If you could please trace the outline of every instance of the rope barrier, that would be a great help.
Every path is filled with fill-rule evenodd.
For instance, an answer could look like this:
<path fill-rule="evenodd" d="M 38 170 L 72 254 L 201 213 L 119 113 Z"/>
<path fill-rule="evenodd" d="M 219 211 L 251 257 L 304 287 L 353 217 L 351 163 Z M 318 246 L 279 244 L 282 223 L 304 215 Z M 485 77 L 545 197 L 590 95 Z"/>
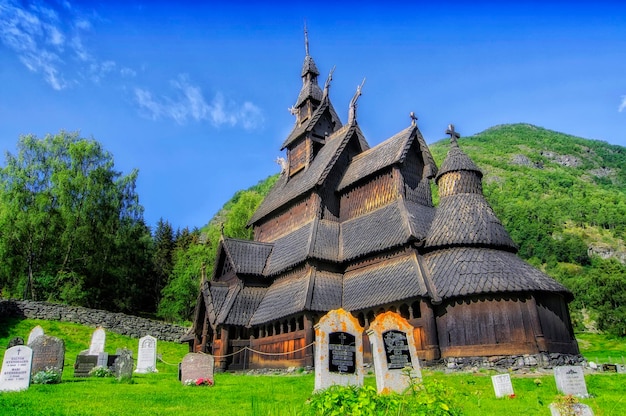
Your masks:
<path fill-rule="evenodd" d="M 272 353 L 255 350 L 247 346 L 244 347 L 232 353 L 224 355 L 215 355 L 209 354 L 202 352 L 199 353 L 207 355 L 212 355 L 216 359 L 221 359 L 230 357 L 245 351 L 249 351 L 261 355 L 272 356 L 276 356 L 287 355 L 302 351 L 314 345 L 315 341 L 305 346 L 295 350 L 287 352 L 276 353 Z M 174 366 L 178 366 L 178 364 L 173 364 L 165 362 L 159 355 L 158 360 L 167 365 Z"/>

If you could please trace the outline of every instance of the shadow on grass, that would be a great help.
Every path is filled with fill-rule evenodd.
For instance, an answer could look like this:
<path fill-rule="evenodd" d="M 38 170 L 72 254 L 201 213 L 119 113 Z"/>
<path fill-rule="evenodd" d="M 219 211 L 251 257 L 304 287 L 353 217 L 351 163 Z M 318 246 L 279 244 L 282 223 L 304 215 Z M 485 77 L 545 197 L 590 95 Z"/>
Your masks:
<path fill-rule="evenodd" d="M 24 317 L 9 317 L 5 316 L 0 318 L 0 338 L 7 338 L 12 331 L 11 331 L 13 327 L 18 325 L 22 320 L 27 319 Z"/>

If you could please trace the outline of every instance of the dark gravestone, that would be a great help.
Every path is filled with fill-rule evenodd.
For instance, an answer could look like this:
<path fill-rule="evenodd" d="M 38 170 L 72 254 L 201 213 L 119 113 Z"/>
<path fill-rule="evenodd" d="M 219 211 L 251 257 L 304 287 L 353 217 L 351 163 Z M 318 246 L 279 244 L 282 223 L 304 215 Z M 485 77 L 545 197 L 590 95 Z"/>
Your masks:
<path fill-rule="evenodd" d="M 134 365 L 134 361 L 132 357 L 132 351 L 127 349 L 121 349 L 117 351 L 117 357 L 114 361 L 112 367 L 114 376 L 118 379 L 128 379 L 132 378 L 133 369 Z"/>
<path fill-rule="evenodd" d="M 31 370 L 31 374 L 34 375 L 41 371 L 52 368 L 63 371 L 65 351 L 65 345 L 63 340 L 52 336 L 42 335 L 37 337 L 32 341 L 30 346 L 33 351 L 33 357 Z"/>
<path fill-rule="evenodd" d="M 355 336 L 346 332 L 333 332 L 329 334 L 329 346 L 330 357 L 328 366 L 329 371 L 332 372 L 350 374 L 354 374 L 356 366 L 355 361 L 355 354 L 356 350 L 355 343 Z"/>
<path fill-rule="evenodd" d="M 9 349 L 15 346 L 22 345 L 24 345 L 24 339 L 21 337 L 15 337 L 11 339 L 8 344 L 7 349 Z"/>
<path fill-rule="evenodd" d="M 396 369 L 402 369 L 411 365 L 411 359 L 406 332 L 395 330 L 390 330 L 383 333 L 383 337 L 388 368 L 389 370 Z"/>
<path fill-rule="evenodd" d="M 98 359 L 98 355 L 78 355 L 75 362 L 74 367 L 74 377 L 88 377 L 90 376 L 89 372 L 97 365 Z"/>
<path fill-rule="evenodd" d="M 617 365 L 613 364 L 603 364 L 602 366 L 602 370 L 605 372 L 612 372 L 617 373 Z"/>

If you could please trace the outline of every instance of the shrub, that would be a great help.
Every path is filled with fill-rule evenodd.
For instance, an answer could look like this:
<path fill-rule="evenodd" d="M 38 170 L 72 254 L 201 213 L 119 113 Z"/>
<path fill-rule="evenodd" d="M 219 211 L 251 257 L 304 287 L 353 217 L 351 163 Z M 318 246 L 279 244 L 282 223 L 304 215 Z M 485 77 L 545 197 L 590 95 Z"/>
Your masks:
<path fill-rule="evenodd" d="M 108 368 L 104 366 L 96 366 L 91 370 L 89 371 L 89 375 L 95 377 L 109 377 L 113 376 L 113 375 L 112 371 Z"/>
<path fill-rule="evenodd" d="M 57 384 L 61 382 L 62 375 L 62 371 L 56 368 L 50 367 L 46 367 L 45 370 L 40 371 L 35 374 L 32 379 L 33 384 Z"/>

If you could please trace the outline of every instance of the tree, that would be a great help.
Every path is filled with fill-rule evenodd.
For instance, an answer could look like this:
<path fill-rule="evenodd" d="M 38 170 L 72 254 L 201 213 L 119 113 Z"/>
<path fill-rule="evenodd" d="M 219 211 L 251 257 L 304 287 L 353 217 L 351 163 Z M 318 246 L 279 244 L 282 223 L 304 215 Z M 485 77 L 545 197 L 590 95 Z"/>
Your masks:
<path fill-rule="evenodd" d="M 154 270 L 153 275 L 153 281 L 148 286 L 152 303 L 156 307 L 160 300 L 162 291 L 169 281 L 174 265 L 174 256 L 175 242 L 173 229 L 170 223 L 160 218 L 155 229 L 153 237 L 153 247 L 152 262 Z"/>
<path fill-rule="evenodd" d="M 40 139 L 32 135 L 23 136 L 18 140 L 18 155 L 6 154 L 6 165 L 0 171 L 0 264 L 0 282 L 5 292 L 14 296 L 39 300 L 53 300 L 95 307 L 107 307 L 120 310 L 132 308 L 134 298 L 139 290 L 132 289 L 143 274 L 149 259 L 150 232 L 143 222 L 143 211 L 135 191 L 136 170 L 125 176 L 114 170 L 114 159 L 96 140 L 81 138 L 78 133 L 62 132 Z"/>

